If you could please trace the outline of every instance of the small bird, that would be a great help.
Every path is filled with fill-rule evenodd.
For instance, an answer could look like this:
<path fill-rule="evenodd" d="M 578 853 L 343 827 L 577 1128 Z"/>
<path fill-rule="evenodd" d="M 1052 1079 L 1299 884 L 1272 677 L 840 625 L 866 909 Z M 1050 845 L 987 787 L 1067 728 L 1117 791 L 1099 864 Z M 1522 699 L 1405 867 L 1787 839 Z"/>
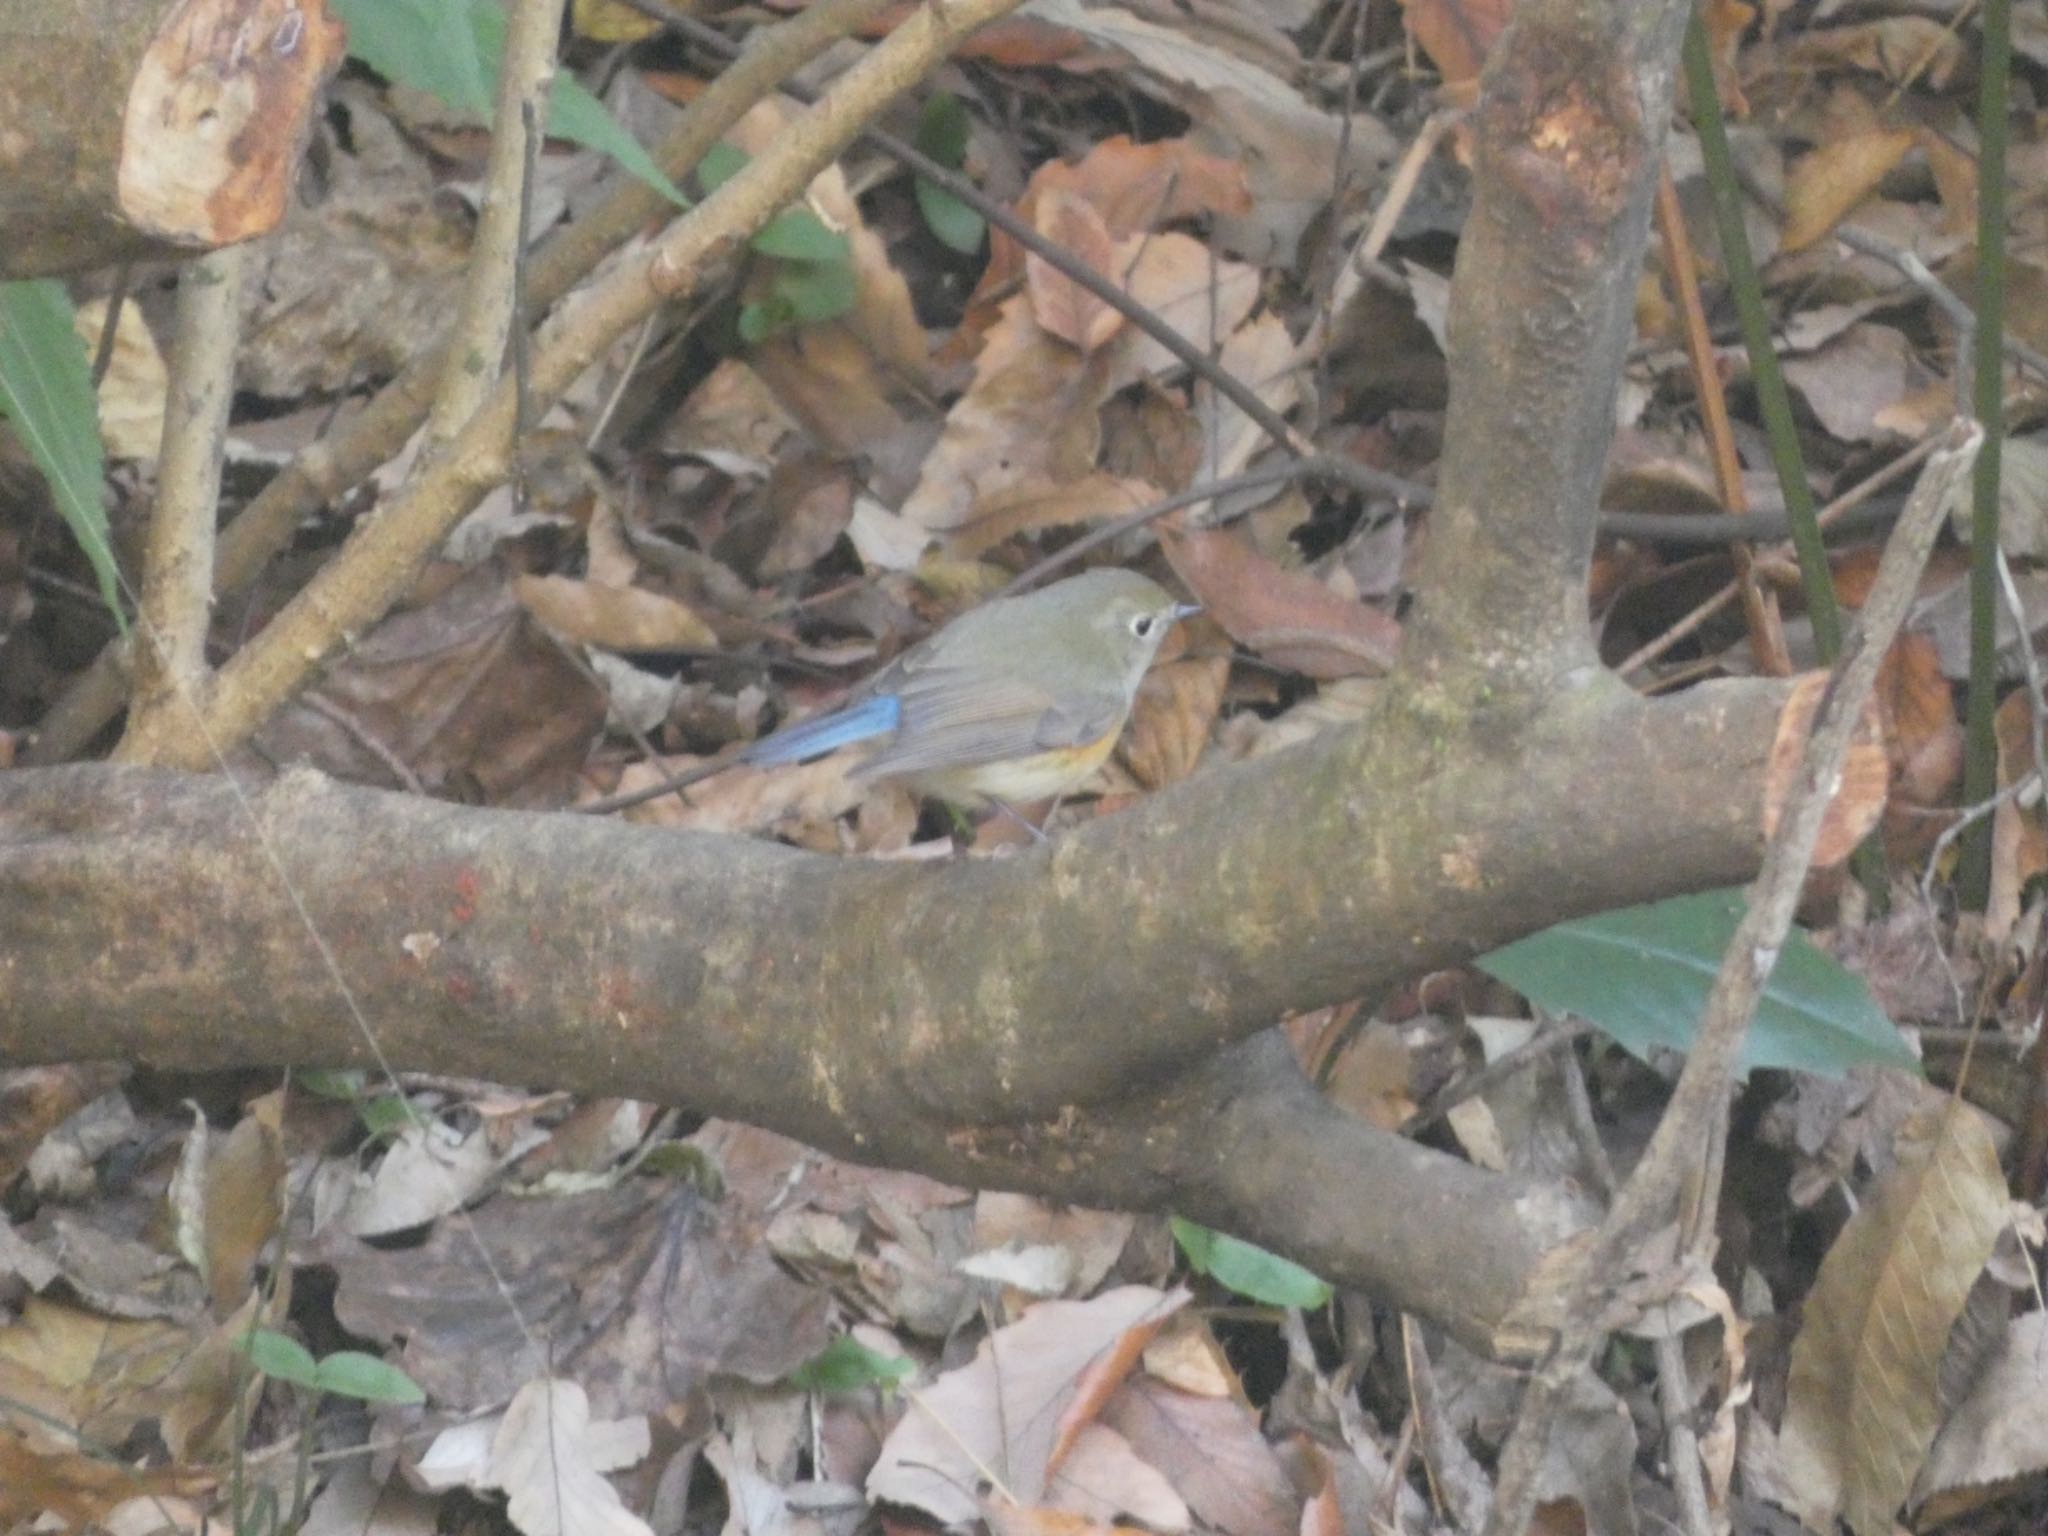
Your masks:
<path fill-rule="evenodd" d="M 1075 787 L 1108 757 L 1132 707 L 1140 682 L 1174 622 L 1198 612 L 1141 574 L 1098 568 L 1024 595 L 996 599 L 969 612 L 905 652 L 859 688 L 844 706 L 762 738 L 739 753 L 736 761 L 763 766 L 806 760 L 856 742 L 877 742 L 878 750 L 851 771 L 855 778 L 899 778 L 925 794 L 962 806 L 1011 805 L 1057 796 Z"/>

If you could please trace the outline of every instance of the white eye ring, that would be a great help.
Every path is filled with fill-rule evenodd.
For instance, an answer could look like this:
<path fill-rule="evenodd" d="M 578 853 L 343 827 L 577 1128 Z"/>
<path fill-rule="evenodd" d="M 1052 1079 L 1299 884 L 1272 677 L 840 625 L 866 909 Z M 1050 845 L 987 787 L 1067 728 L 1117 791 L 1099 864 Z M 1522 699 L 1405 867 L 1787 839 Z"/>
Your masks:
<path fill-rule="evenodd" d="M 1130 623 L 1130 630 L 1137 639 L 1144 640 L 1150 638 L 1158 624 L 1157 616 L 1149 613 L 1141 613 L 1134 616 Z"/>

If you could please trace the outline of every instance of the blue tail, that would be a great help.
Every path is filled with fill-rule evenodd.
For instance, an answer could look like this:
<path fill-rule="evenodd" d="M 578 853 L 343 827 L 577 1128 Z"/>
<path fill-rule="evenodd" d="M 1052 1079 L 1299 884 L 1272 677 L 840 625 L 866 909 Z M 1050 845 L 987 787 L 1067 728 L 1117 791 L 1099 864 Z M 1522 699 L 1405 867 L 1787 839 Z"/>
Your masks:
<path fill-rule="evenodd" d="M 845 745 L 888 735 L 897 729 L 901 715 L 899 699 L 894 694 L 876 696 L 854 705 L 802 722 L 754 742 L 738 755 L 737 762 L 763 765 L 783 764 L 817 757 Z"/>

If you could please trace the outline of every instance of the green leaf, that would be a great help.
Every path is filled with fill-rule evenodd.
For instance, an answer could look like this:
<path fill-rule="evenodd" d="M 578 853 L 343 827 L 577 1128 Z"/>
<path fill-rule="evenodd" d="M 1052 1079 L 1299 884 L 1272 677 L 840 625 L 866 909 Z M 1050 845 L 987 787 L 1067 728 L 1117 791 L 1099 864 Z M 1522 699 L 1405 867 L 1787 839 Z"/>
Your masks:
<path fill-rule="evenodd" d="M 398 1404 L 424 1403 L 426 1395 L 421 1387 L 400 1369 L 374 1356 L 358 1351 L 343 1350 L 332 1353 L 319 1360 L 316 1373 L 318 1390 L 362 1401 Z"/>
<path fill-rule="evenodd" d="M 358 1114 L 366 1130 L 374 1136 L 390 1136 L 399 1134 L 411 1126 L 414 1118 L 403 1095 L 386 1092 L 360 1104 Z"/>
<path fill-rule="evenodd" d="M 293 1083 L 303 1091 L 316 1097 L 339 1102 L 354 1102 L 362 1097 L 368 1074 L 361 1069 L 337 1069 L 301 1068 L 293 1072 Z"/>
<path fill-rule="evenodd" d="M 309 1351 L 287 1335 L 269 1329 L 260 1329 L 237 1340 L 255 1367 L 266 1375 L 293 1385 L 317 1390 L 318 1367 Z"/>
<path fill-rule="evenodd" d="M 1170 1223 L 1175 1237 L 1196 1272 L 1209 1275 L 1230 1290 L 1265 1305 L 1309 1309 L 1323 1306 L 1330 1298 L 1332 1288 L 1304 1268 L 1252 1244 L 1175 1216 Z"/>
<path fill-rule="evenodd" d="M 849 312 L 858 300 L 857 277 L 849 263 L 804 263 L 789 265 L 777 273 L 771 288 L 774 296 L 787 304 L 794 323 L 802 325 L 819 324 Z"/>
<path fill-rule="evenodd" d="M 497 52 L 486 55 L 476 7 L 436 0 L 334 0 L 333 11 L 347 24 L 349 54 L 390 80 L 431 94 L 451 108 L 483 122 L 490 121 L 498 57 L 502 55 L 503 19 L 500 13 L 496 30 Z"/>
<path fill-rule="evenodd" d="M 964 104 L 957 95 L 946 91 L 936 91 L 926 100 L 914 137 L 915 146 L 929 158 L 950 169 L 958 169 L 963 163 L 971 129 L 971 122 Z"/>
<path fill-rule="evenodd" d="M 832 229 L 808 207 L 798 204 L 781 210 L 750 239 L 750 248 L 763 255 L 795 261 L 844 262 L 850 258 L 850 244 L 844 235 Z M 707 195 L 716 190 L 747 165 L 750 157 L 734 146 L 721 140 L 698 163 L 694 173 Z"/>
<path fill-rule="evenodd" d="M 103 499 L 104 461 L 89 360 L 73 324 L 73 308 L 64 287 L 52 278 L 0 284 L 0 409 L 47 480 L 60 513 L 95 572 L 102 598 L 125 637 L 128 624 L 119 599 L 119 574 L 111 547 Z"/>
<path fill-rule="evenodd" d="M 919 176 L 914 181 L 914 193 L 921 213 L 932 234 L 950 248 L 964 255 L 974 256 L 980 251 L 986 232 L 986 221 L 983 216 L 951 192 Z"/>
<path fill-rule="evenodd" d="M 689 200 L 610 110 L 573 76 L 558 72 L 551 87 L 548 126 L 549 132 L 610 157 L 629 173 L 658 191 L 680 208 L 690 207 Z"/>
<path fill-rule="evenodd" d="M 872 1385 L 896 1385 L 913 1374 L 915 1367 L 910 1360 L 901 1356 L 887 1356 L 868 1348 L 848 1334 L 834 1339 L 817 1355 L 788 1375 L 787 1384 L 797 1390 L 824 1393 L 848 1392 Z"/>
<path fill-rule="evenodd" d="M 915 196 L 927 226 L 943 244 L 968 256 L 978 253 L 986 232 L 985 218 L 950 191 L 919 175 L 913 182 Z M 915 136 L 916 146 L 929 158 L 954 171 L 960 168 L 964 160 L 971 124 L 964 104 L 953 94 L 939 91 L 926 101 Z"/>
<path fill-rule="evenodd" d="M 706 194 L 714 192 L 747 164 L 750 158 L 734 145 L 721 140 L 713 145 L 696 165 L 694 174 Z"/>
<path fill-rule="evenodd" d="M 1741 890 L 1699 893 L 1564 924 L 1482 957 L 1476 964 L 1543 1008 L 1584 1016 L 1638 1057 L 1659 1046 L 1685 1051 L 1695 1036 L 1712 982 L 1744 908 Z M 1873 1063 L 1918 1072 L 1918 1060 L 1860 981 L 1795 929 L 1781 952 L 1745 1042 L 1740 1069 L 1782 1068 L 1838 1075 L 1854 1064 Z"/>
<path fill-rule="evenodd" d="M 495 86 L 503 54 L 506 23 L 503 10 L 491 0 L 449 3 L 445 0 L 336 0 L 335 10 L 349 26 L 349 53 L 388 79 L 431 94 L 457 112 L 487 124 L 493 115 Z M 573 76 L 558 71 L 551 85 L 547 129 L 552 134 L 600 152 L 680 206 L 688 206 L 687 199 L 613 114 Z"/>
<path fill-rule="evenodd" d="M 793 206 L 781 210 L 762 227 L 749 242 L 752 249 L 761 254 L 782 259 L 815 263 L 846 263 L 850 256 L 850 244 L 844 235 L 830 228 L 809 207 Z"/>

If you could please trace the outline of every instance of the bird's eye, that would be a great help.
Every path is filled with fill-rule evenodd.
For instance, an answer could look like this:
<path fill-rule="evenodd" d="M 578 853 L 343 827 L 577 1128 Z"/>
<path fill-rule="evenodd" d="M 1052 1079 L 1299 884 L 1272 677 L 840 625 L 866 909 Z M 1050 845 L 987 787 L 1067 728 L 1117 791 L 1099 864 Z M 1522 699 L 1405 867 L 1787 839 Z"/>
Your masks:
<path fill-rule="evenodd" d="M 1130 624 L 1131 631 L 1135 637 L 1141 640 L 1149 639 L 1158 626 L 1158 616 L 1148 613 L 1141 613 L 1133 617 Z"/>

